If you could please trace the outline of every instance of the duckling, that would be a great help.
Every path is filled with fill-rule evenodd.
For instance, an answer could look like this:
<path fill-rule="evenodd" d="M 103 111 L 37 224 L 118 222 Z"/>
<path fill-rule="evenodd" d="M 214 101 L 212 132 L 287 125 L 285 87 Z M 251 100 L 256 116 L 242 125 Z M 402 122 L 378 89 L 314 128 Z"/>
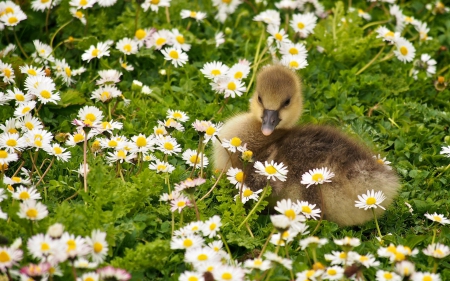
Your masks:
<path fill-rule="evenodd" d="M 258 74 L 256 81 L 256 89 L 251 99 L 249 112 L 237 115 L 226 121 L 219 133 L 219 138 L 223 140 L 239 137 L 253 153 L 254 161 L 283 163 L 289 169 L 286 182 L 271 180 L 272 193 L 269 198 L 269 206 L 273 208 L 278 200 L 287 199 L 305 201 L 318 206 L 321 210 L 324 219 L 334 222 L 341 226 L 360 225 L 374 218 L 372 212 L 354 207 L 359 195 L 366 194 L 368 190 L 382 191 L 386 197 L 381 205 L 386 207 L 392 203 L 400 187 L 399 177 L 390 168 L 378 162 L 368 148 L 333 127 L 318 125 L 296 125 L 302 111 L 303 104 L 300 79 L 292 70 L 280 65 L 265 66 Z M 214 160 L 215 168 L 228 170 L 229 167 L 243 168 L 238 153 L 230 154 L 216 141 L 214 147 Z M 330 182 L 308 187 L 301 183 L 302 175 L 312 169 L 328 167 L 335 175 Z M 256 173 L 252 164 L 245 168 L 245 184 L 253 190 L 263 189 L 267 182 L 267 178 Z M 377 216 L 383 215 L 384 209 L 375 209 Z"/>

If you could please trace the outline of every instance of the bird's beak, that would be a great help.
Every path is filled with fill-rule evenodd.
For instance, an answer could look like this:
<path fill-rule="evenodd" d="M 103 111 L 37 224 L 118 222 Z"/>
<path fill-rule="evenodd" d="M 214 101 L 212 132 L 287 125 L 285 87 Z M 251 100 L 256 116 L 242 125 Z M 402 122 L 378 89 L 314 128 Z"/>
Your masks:
<path fill-rule="evenodd" d="M 264 109 L 262 120 L 262 125 L 261 129 L 263 134 L 267 136 L 271 134 L 274 130 L 281 120 L 279 119 L 278 112 L 277 110 L 270 110 Z"/>

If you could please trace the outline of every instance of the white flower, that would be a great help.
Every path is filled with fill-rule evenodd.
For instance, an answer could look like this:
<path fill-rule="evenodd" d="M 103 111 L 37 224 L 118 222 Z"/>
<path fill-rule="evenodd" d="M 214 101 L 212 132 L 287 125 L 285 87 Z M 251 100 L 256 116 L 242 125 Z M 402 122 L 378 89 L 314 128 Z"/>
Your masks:
<path fill-rule="evenodd" d="M 185 122 L 189 120 L 189 116 L 184 112 L 179 110 L 174 110 L 168 109 L 167 116 L 165 117 L 170 118 L 177 120 L 179 122 Z"/>
<path fill-rule="evenodd" d="M 269 9 L 262 12 L 253 18 L 254 21 L 259 21 L 272 25 L 279 26 L 281 21 L 279 12 L 275 10 Z"/>
<path fill-rule="evenodd" d="M 3 82 L 7 84 L 14 83 L 15 83 L 14 77 L 15 79 L 14 70 L 11 64 L 7 63 L 3 63 L 0 59 L 0 77 L 3 77 Z"/>
<path fill-rule="evenodd" d="M 48 215 L 48 211 L 46 206 L 41 203 L 36 201 L 37 200 L 29 199 L 31 200 L 26 200 L 21 203 L 20 204 L 20 209 L 18 214 L 20 218 L 22 218 L 34 221 L 37 220 L 41 220 L 47 216 Z"/>
<path fill-rule="evenodd" d="M 184 237 L 178 237 L 174 236 L 173 235 L 172 240 L 170 245 L 171 249 L 185 249 L 194 248 L 202 246 L 204 242 L 203 238 L 199 236 L 194 234 L 191 234 Z"/>
<path fill-rule="evenodd" d="M 245 271 L 241 268 L 227 265 L 222 265 L 215 268 L 213 269 L 212 273 L 214 277 L 214 280 L 219 281 L 235 281 L 244 280 L 245 275 Z"/>
<path fill-rule="evenodd" d="M 292 270 L 292 263 L 293 263 L 291 259 L 287 259 L 283 258 L 272 252 L 268 251 L 265 251 L 267 252 L 263 255 L 267 258 L 266 259 L 277 263 L 283 266 L 289 270 Z"/>
<path fill-rule="evenodd" d="M 379 153 L 378 155 L 374 155 L 373 158 L 375 158 L 377 162 L 378 163 L 385 166 L 386 168 L 390 170 L 392 169 L 389 164 L 391 164 L 391 162 L 386 160 L 386 157 L 381 157 Z"/>
<path fill-rule="evenodd" d="M 21 185 L 20 185 L 13 194 L 12 197 L 15 199 L 24 201 L 29 200 L 37 200 L 41 199 L 41 195 L 38 192 L 35 187 L 32 187 L 28 188 Z"/>
<path fill-rule="evenodd" d="M 167 60 L 171 61 L 171 62 L 175 67 L 182 66 L 188 61 L 188 57 L 186 53 L 184 53 L 181 49 L 172 47 L 168 47 L 163 50 L 160 52 L 164 55 L 164 59 Z"/>
<path fill-rule="evenodd" d="M 217 233 L 222 225 L 220 217 L 217 215 L 215 215 L 204 222 L 201 228 L 203 235 L 208 237 L 211 238 L 215 237 L 217 234 Z"/>
<path fill-rule="evenodd" d="M 382 191 L 378 191 L 376 192 L 373 190 L 369 191 L 367 191 L 367 194 L 359 195 L 358 196 L 359 201 L 354 201 L 356 202 L 355 207 L 366 210 L 371 208 L 375 208 L 379 207 L 385 210 L 385 208 L 380 205 L 386 198 Z"/>
<path fill-rule="evenodd" d="M 321 209 L 314 209 L 316 205 L 317 204 L 310 204 L 306 201 L 300 201 L 298 199 L 296 205 L 301 209 L 301 213 L 307 218 L 311 218 L 315 219 L 320 218 Z"/>
<path fill-rule="evenodd" d="M 245 84 L 240 80 L 227 76 L 222 76 L 220 77 L 210 84 L 214 90 L 220 93 L 223 93 L 225 98 L 229 97 L 230 95 L 233 99 L 237 96 L 242 96 L 243 94 L 246 90 Z"/>
<path fill-rule="evenodd" d="M 335 176 L 336 175 L 332 172 L 326 167 L 321 167 L 323 168 L 316 168 L 305 173 L 302 176 L 301 184 L 307 184 L 306 188 L 307 188 L 312 185 L 322 184 L 326 182 L 331 182 L 331 178 Z"/>
<path fill-rule="evenodd" d="M 345 236 L 347 237 L 345 237 L 341 239 L 335 239 L 333 240 L 336 245 L 338 245 L 346 247 L 350 246 L 351 247 L 356 247 L 360 245 L 361 243 L 360 239 L 359 238 L 349 237 Z"/>
<path fill-rule="evenodd" d="M 266 271 L 266 270 L 271 268 L 271 262 L 268 260 L 263 260 L 260 258 L 256 258 L 254 259 L 250 259 L 245 261 L 244 263 L 244 267 L 252 269 L 258 269 L 262 271 Z"/>
<path fill-rule="evenodd" d="M 203 273 L 196 272 L 192 271 L 184 271 L 180 276 L 178 280 L 181 281 L 204 281 Z"/>
<path fill-rule="evenodd" d="M 7 165 L 11 162 L 17 161 L 18 159 L 18 155 L 15 153 L 8 153 L 8 151 L 6 150 L 1 150 L 0 148 L 0 165 L 4 165 L 7 164 Z"/>
<path fill-rule="evenodd" d="M 258 194 L 259 194 L 264 190 L 262 189 L 261 189 L 257 191 L 253 191 L 245 185 L 243 185 L 242 192 L 242 198 L 241 200 L 243 204 L 244 204 L 251 199 L 255 201 L 257 201 L 259 198 Z M 240 194 L 239 193 L 235 195 L 234 199 L 235 201 L 239 198 Z"/>
<path fill-rule="evenodd" d="M 227 178 L 230 182 L 231 184 L 235 185 L 243 183 L 244 179 L 244 173 L 241 169 L 237 168 L 230 167 L 228 171 L 227 172 Z M 238 185 L 237 187 L 239 187 Z"/>
<path fill-rule="evenodd" d="M 215 36 L 216 48 L 222 44 L 225 43 L 224 33 L 222 31 L 218 32 Z"/>
<path fill-rule="evenodd" d="M 325 238 L 319 238 L 315 236 L 311 236 L 304 239 L 300 240 L 300 245 L 302 250 L 303 250 L 311 245 L 313 247 L 320 247 L 328 243 L 328 240 Z"/>
<path fill-rule="evenodd" d="M 305 218 L 301 213 L 302 210 L 300 206 L 292 203 L 291 199 L 281 199 L 283 200 L 277 202 L 277 206 L 273 208 L 286 217 L 292 222 L 293 221 L 305 221 Z"/>
<path fill-rule="evenodd" d="M 106 233 L 98 230 L 93 230 L 91 236 L 86 238 L 86 243 L 90 246 L 90 250 L 91 256 L 93 261 L 97 263 L 102 263 L 104 260 L 107 254 L 108 250 L 108 244 L 106 241 Z"/>
<path fill-rule="evenodd" d="M 395 273 L 390 271 L 378 270 L 376 273 L 376 280 L 379 281 L 400 281 L 403 279 L 399 275 Z"/>
<path fill-rule="evenodd" d="M 450 249 L 448 246 L 438 243 L 436 244 L 432 244 L 428 245 L 426 249 L 423 250 L 423 253 L 428 256 L 441 259 L 444 258 L 450 254 Z"/>
<path fill-rule="evenodd" d="M 109 69 L 111 70 L 104 70 L 98 71 L 98 75 L 100 76 L 100 79 L 96 81 L 96 85 L 102 85 L 107 83 L 111 83 L 115 84 L 119 82 L 120 82 L 120 77 L 122 74 L 122 73 L 114 69 Z"/>
<path fill-rule="evenodd" d="M 201 21 L 206 18 L 206 13 L 199 11 L 195 11 L 182 9 L 180 13 L 181 18 L 192 18 L 198 20 L 196 21 Z"/>
<path fill-rule="evenodd" d="M 164 137 L 158 137 L 156 141 L 157 149 L 163 152 L 164 154 L 171 155 L 181 152 L 181 148 L 179 144 L 177 143 L 176 139 L 170 136 L 166 136 Z"/>
<path fill-rule="evenodd" d="M 263 163 L 259 161 L 255 162 L 254 167 L 256 169 L 256 173 L 267 177 L 268 180 L 275 180 L 277 179 L 281 181 L 286 181 L 288 171 L 286 167 L 285 167 L 283 163 L 276 163 L 272 160 L 269 164 L 266 160 L 264 165 Z"/>
<path fill-rule="evenodd" d="M 128 38 L 123 38 L 116 43 L 116 49 L 120 51 L 126 55 L 135 54 L 138 52 L 138 44 L 135 40 Z"/>
<path fill-rule="evenodd" d="M 336 265 L 335 266 L 331 266 L 326 268 L 325 272 L 323 273 L 322 278 L 326 280 L 340 280 L 344 275 L 344 268 Z"/>
<path fill-rule="evenodd" d="M 5 272 L 6 270 L 11 268 L 22 260 L 23 256 L 23 251 L 18 249 L 14 249 L 13 247 L 4 247 L 0 246 L 0 257 L 2 257 L 0 261 L 0 270 L 1 272 Z"/>
<path fill-rule="evenodd" d="M 20 137 L 19 134 L 15 133 L 14 134 L 8 133 L 4 133 L 0 134 L 0 148 L 5 148 L 8 152 L 13 153 L 16 151 L 22 151 L 27 145 L 23 137 Z"/>
<path fill-rule="evenodd" d="M 294 14 L 292 20 L 290 21 L 290 25 L 294 30 L 294 31 L 299 33 L 301 37 L 305 38 L 306 37 L 311 33 L 313 33 L 313 31 L 316 25 L 317 17 L 312 13 L 306 13 L 304 14 Z"/>
<path fill-rule="evenodd" d="M 434 214 L 430 214 L 426 213 L 425 216 L 427 218 L 431 220 L 439 223 L 444 225 L 449 224 L 450 224 L 450 220 L 447 218 L 442 214 L 438 214 L 435 212 Z"/>
<path fill-rule="evenodd" d="M 82 60 L 90 62 L 91 59 L 96 58 L 100 58 L 104 56 L 108 56 L 110 55 L 109 46 L 106 42 L 98 42 L 97 46 L 91 45 L 89 49 L 85 51 L 85 52 L 82 56 Z"/>
<path fill-rule="evenodd" d="M 284 55 L 281 60 L 281 64 L 291 69 L 296 70 L 305 68 L 308 64 L 304 56 L 300 55 L 295 55 L 287 54 L 289 55 Z"/>
<path fill-rule="evenodd" d="M 185 160 L 188 165 L 197 169 L 200 169 L 202 165 L 202 167 L 206 167 L 209 163 L 208 158 L 201 153 L 197 153 L 197 150 L 187 149 L 182 155 L 183 160 Z"/>
<path fill-rule="evenodd" d="M 158 173 L 172 173 L 173 170 L 175 170 L 175 167 L 167 162 L 162 161 L 158 159 L 155 159 L 155 162 L 150 164 L 149 167 L 149 169 L 154 170 Z"/>
<path fill-rule="evenodd" d="M 199 71 L 203 74 L 208 78 L 212 80 L 213 80 L 221 76 L 222 76 L 226 75 L 229 69 L 229 67 L 219 61 L 212 61 L 214 62 L 209 62 L 204 64 L 203 68 Z"/>
<path fill-rule="evenodd" d="M 195 248 L 188 248 L 185 254 L 185 262 L 191 263 L 196 267 L 200 264 L 204 264 L 212 261 L 216 261 L 220 262 L 221 258 L 219 254 L 215 251 L 209 247 L 199 247 Z"/>
<path fill-rule="evenodd" d="M 180 33 L 178 29 L 172 29 L 173 41 L 173 47 L 178 48 L 186 52 L 190 50 L 191 46 L 191 45 L 186 43 L 185 37 Z"/>
<path fill-rule="evenodd" d="M 280 30 L 279 26 L 272 25 L 268 25 L 266 31 L 272 36 L 269 36 L 268 41 L 270 45 L 273 41 L 276 43 L 277 47 L 280 47 L 282 43 L 287 43 L 291 42 L 288 37 L 285 30 L 282 27 Z"/>
<path fill-rule="evenodd" d="M 235 153 L 233 152 L 239 151 L 243 152 L 245 150 L 243 146 L 241 145 L 242 143 L 241 139 L 237 137 L 234 137 L 229 140 L 225 140 L 227 139 L 222 140 L 222 145 L 223 147 L 228 149 L 229 151 Z"/>
<path fill-rule="evenodd" d="M 409 62 L 413 61 L 415 54 L 416 51 L 412 43 L 410 42 L 406 39 L 402 37 L 395 42 L 395 44 L 397 49 L 393 51 L 395 52 L 394 53 L 399 60 L 403 62 Z"/>
<path fill-rule="evenodd" d="M 25 19 L 27 19 L 27 15 L 19 8 L 18 10 L 13 13 L 2 13 L 2 15 L 0 17 L 0 21 L 3 22 L 4 25 L 9 26 L 15 26 Z"/>

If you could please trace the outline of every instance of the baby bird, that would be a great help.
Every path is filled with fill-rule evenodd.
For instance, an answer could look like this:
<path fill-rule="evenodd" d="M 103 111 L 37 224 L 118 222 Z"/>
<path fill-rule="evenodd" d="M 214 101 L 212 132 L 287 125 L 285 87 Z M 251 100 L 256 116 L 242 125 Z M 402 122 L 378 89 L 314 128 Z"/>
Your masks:
<path fill-rule="evenodd" d="M 271 180 L 272 192 L 269 198 L 269 206 L 274 207 L 277 201 L 290 198 L 294 203 L 298 200 L 316 204 L 322 211 L 324 219 L 334 222 L 341 226 L 359 225 L 373 219 L 372 212 L 354 207 L 359 195 L 366 194 L 368 190 L 382 191 L 386 197 L 381 206 L 386 207 L 392 203 L 400 187 L 398 176 L 388 167 L 378 162 L 369 149 L 332 127 L 315 125 L 295 126 L 302 112 L 302 100 L 300 80 L 296 73 L 281 65 L 272 65 L 264 68 L 257 75 L 256 90 L 251 99 L 249 112 L 237 115 L 226 121 L 219 133 L 219 139 L 224 140 L 239 137 L 253 153 L 254 161 L 283 163 L 288 168 L 287 181 Z M 230 157 L 227 151 L 216 141 L 214 147 L 214 160 L 215 168 L 228 170 L 230 166 L 243 169 L 239 153 L 233 153 Z M 320 185 L 307 186 L 301 183 L 303 174 L 313 169 L 328 167 L 335 175 L 331 180 Z M 253 165 L 248 165 L 244 171 L 246 185 L 253 190 L 263 189 L 267 182 L 267 177 L 256 173 Z M 376 207 L 375 211 L 378 217 L 385 211 Z"/>

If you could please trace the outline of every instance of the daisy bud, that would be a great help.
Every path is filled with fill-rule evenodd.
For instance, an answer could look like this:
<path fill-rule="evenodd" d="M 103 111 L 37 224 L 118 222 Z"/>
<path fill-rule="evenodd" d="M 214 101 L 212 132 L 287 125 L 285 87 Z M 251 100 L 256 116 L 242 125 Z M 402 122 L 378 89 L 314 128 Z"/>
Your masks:
<path fill-rule="evenodd" d="M 288 217 L 287 217 L 284 215 L 271 215 L 270 218 L 272 222 L 272 223 L 277 230 L 278 231 L 281 233 L 282 233 L 288 230 L 291 224 L 291 222 Z"/>
<path fill-rule="evenodd" d="M 59 239 L 62 235 L 64 231 L 64 227 L 63 225 L 59 223 L 55 223 L 48 228 L 47 233 L 48 235 L 54 239 Z"/>

